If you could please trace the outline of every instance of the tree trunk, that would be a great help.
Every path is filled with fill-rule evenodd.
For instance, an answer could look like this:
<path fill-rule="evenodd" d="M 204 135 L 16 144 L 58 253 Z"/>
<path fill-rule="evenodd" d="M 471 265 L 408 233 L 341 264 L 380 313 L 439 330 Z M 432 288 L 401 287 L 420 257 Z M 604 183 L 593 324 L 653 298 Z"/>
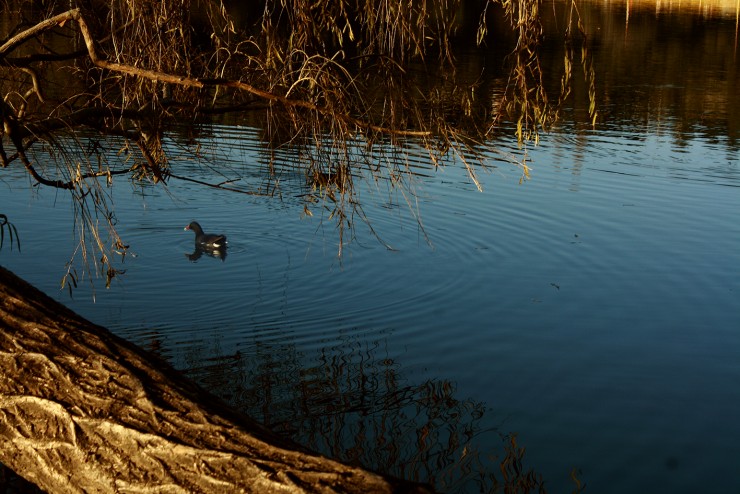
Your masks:
<path fill-rule="evenodd" d="M 188 492 L 254 492 L 431 493 L 427 487 L 387 477 L 334 461 L 301 448 L 235 411 L 188 380 L 164 362 L 77 315 L 0 266 L 0 462 L 47 491 L 56 493 L 107 492 L 167 493 Z"/>

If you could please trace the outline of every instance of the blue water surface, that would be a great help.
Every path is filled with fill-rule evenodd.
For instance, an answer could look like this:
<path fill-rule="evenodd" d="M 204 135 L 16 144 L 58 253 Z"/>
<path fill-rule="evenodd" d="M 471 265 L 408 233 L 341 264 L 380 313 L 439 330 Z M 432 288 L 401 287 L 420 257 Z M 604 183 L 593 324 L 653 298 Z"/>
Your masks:
<path fill-rule="evenodd" d="M 740 359 L 740 227 L 735 217 L 740 208 L 738 159 L 729 159 L 724 145 L 696 137 L 680 148 L 668 136 L 599 132 L 579 137 L 589 143 L 572 152 L 574 136 L 564 128 L 528 150 L 532 179 L 520 182 L 522 170 L 491 155 L 492 170 L 479 174 L 485 191 L 478 192 L 462 167 L 451 166 L 414 177 L 412 210 L 402 192 L 370 180 L 359 187 L 364 209 L 382 243 L 360 222 L 339 258 L 336 224 L 317 205 L 314 216 L 304 215 L 299 199 L 306 186 L 299 174 L 285 180 L 283 199 L 231 193 L 174 180 L 166 187 L 115 185 L 112 190 L 119 231 L 130 247 L 122 275 L 106 290 L 101 279 L 79 285 L 71 297 L 57 285 L 76 244 L 72 235 L 74 216 L 69 198 L 51 189 L 31 188 L 21 172 L 4 173 L 0 207 L 18 228 L 22 249 L 3 247 L 2 264 L 90 319 L 143 346 L 155 350 L 203 382 L 225 379 L 208 364 L 237 356 L 240 361 L 259 361 L 261 353 L 290 348 L 301 368 L 282 369 L 277 375 L 297 381 L 328 354 L 347 358 L 346 345 L 364 347 L 372 366 L 387 360 L 406 383 L 446 380 L 455 386 L 455 396 L 483 403 L 486 410 L 476 448 L 500 451 L 500 433 L 515 432 L 527 449 L 527 460 L 553 487 L 570 490 L 573 467 L 598 492 L 659 490 L 690 493 L 709 476 L 717 480 L 718 492 L 738 487 Z M 193 235 L 182 228 L 195 218 L 208 230 L 227 234 L 230 242 L 226 260 L 205 256 L 192 263 L 186 256 L 193 251 Z M 260 169 L 260 153 L 242 147 L 238 167 Z M 244 127 L 240 138 L 247 141 L 254 131 Z M 272 408 L 292 398 L 275 396 Z"/>

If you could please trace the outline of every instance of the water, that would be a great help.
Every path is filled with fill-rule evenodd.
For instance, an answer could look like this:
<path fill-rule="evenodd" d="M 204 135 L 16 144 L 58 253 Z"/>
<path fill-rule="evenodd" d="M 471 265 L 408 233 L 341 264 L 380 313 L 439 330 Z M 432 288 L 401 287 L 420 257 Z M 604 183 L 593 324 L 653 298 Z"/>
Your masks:
<path fill-rule="evenodd" d="M 479 193 L 459 165 L 433 171 L 419 160 L 412 197 L 370 180 L 360 188 L 361 203 L 382 243 L 361 222 L 339 260 L 335 223 L 315 205 L 312 218 L 303 214 L 305 179 L 286 165 L 279 198 L 228 193 L 173 179 L 167 189 L 116 184 L 112 192 L 121 234 L 134 252 L 125 262 L 126 273 L 110 287 L 81 285 L 71 298 L 57 285 L 74 247 L 71 205 L 62 192 L 30 187 L 21 169 L 3 170 L 0 176 L 0 208 L 19 229 L 22 250 L 0 250 L 1 263 L 91 320 L 160 355 L 239 408 L 317 450 L 378 469 L 436 483 L 443 490 L 476 492 L 478 473 L 497 475 L 507 433 L 526 448 L 525 465 L 543 475 L 550 492 L 571 492 L 573 468 L 589 492 L 737 492 L 740 488 L 740 358 L 740 161 L 737 142 L 737 94 L 716 88 L 738 88 L 733 47 L 683 63 L 700 73 L 702 59 L 711 66 L 705 81 L 684 79 L 678 64 L 656 81 L 653 66 L 639 68 L 640 56 L 617 58 L 609 45 L 601 47 L 597 57 L 632 68 L 628 73 L 603 73 L 603 122 L 593 131 L 569 118 L 527 153 L 533 179 L 520 183 L 521 171 L 491 155 L 495 169 L 480 175 L 485 190 Z M 221 157 L 219 171 L 261 183 L 265 159 L 255 128 L 214 127 L 214 146 L 223 150 L 238 142 L 238 149 Z M 192 234 L 182 228 L 196 218 L 208 232 L 228 234 L 230 246 L 225 260 L 205 256 L 191 263 Z M 680 17 L 645 18 L 632 11 L 629 24 L 630 47 L 650 44 L 649 34 L 636 35 L 640 27 L 682 21 Z M 586 11 L 601 18 L 621 47 L 626 35 L 621 11 Z M 211 169 L 183 161 L 179 170 L 219 182 Z M 706 22 L 729 40 L 735 20 L 719 18 Z M 498 143 L 503 150 L 522 156 L 506 136 Z M 418 206 L 423 231 L 407 206 L 407 197 Z M 660 38 L 668 53 L 685 46 Z M 708 43 L 706 35 L 696 35 L 692 47 Z"/>

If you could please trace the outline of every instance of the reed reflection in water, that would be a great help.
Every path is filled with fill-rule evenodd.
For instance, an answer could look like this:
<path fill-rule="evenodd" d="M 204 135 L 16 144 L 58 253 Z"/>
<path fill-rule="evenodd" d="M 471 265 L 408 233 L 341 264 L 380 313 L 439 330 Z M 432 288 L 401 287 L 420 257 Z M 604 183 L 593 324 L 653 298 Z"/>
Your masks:
<path fill-rule="evenodd" d="M 386 336 L 381 333 L 369 337 L 370 329 L 356 329 L 342 332 L 337 341 L 310 354 L 290 342 L 253 341 L 248 354 L 237 351 L 230 355 L 199 359 L 202 365 L 188 369 L 187 374 L 211 389 L 215 389 L 232 404 L 271 428 L 310 448 L 344 461 L 410 479 L 433 484 L 442 492 L 496 492 L 506 486 L 542 486 L 542 476 L 527 466 L 523 450 L 505 430 L 490 425 L 496 414 L 483 403 L 469 398 L 460 398 L 454 381 L 432 379 L 419 383 L 405 375 L 402 365 L 389 356 Z M 151 337 L 145 345 L 155 352 L 162 348 L 162 341 Z M 223 353 L 218 343 L 212 348 L 202 347 L 204 354 Z M 489 447 L 494 443 L 500 444 L 495 451 Z"/>

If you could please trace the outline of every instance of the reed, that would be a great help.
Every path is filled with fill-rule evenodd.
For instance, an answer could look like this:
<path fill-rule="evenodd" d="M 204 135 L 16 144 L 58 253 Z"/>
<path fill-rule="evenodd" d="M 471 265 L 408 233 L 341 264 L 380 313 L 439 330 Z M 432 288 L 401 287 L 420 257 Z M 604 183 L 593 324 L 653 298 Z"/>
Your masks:
<path fill-rule="evenodd" d="M 574 67 L 580 62 L 590 86 L 592 123 L 597 120 L 595 79 L 575 0 L 570 0 L 571 15 L 562 37 L 567 49 L 559 88 L 547 88 L 539 58 L 541 0 L 487 0 L 477 18 L 477 44 L 493 41 L 490 24 L 495 12 L 502 12 L 515 43 L 508 59 L 509 78 L 503 94 L 481 93 L 479 80 L 468 80 L 456 65 L 455 47 L 465 16 L 475 3 L 462 0 L 412 0 L 405 2 L 358 0 L 268 0 L 246 15 L 255 22 L 239 25 L 222 2 L 203 0 L 117 0 L 110 2 L 86 0 L 70 11 L 53 2 L 23 12 L 33 26 L 17 25 L 0 46 L 2 109 L 11 154 L 0 148 L 3 167 L 19 161 L 35 182 L 69 191 L 77 204 L 80 247 L 77 252 L 91 272 L 103 273 L 108 282 L 119 273 L 112 260 L 125 258 L 128 246 L 115 231 L 115 213 L 106 192 L 119 175 L 156 184 L 176 180 L 194 180 L 175 169 L 164 143 L 175 122 L 196 124 L 215 115 L 243 118 L 259 109 L 264 141 L 269 149 L 291 148 L 308 182 L 304 214 L 311 215 L 320 207 L 337 226 L 339 255 L 358 221 L 372 227 L 353 184 L 360 176 L 398 188 L 423 228 L 413 195 L 413 175 L 405 149 L 411 146 L 425 150 L 430 168 L 459 162 L 480 190 L 479 172 L 490 167 L 484 156 L 495 151 L 488 141 L 503 119 L 514 119 L 518 144 L 537 143 L 541 132 L 550 129 L 570 91 Z M 258 194 L 279 192 L 279 177 L 269 165 L 270 187 L 238 188 L 228 184 L 204 184 L 228 190 Z M 90 130 L 120 150 L 115 158 L 90 144 Z M 204 153 L 193 130 L 187 149 L 200 160 Z M 523 179 L 530 175 L 524 159 L 506 158 L 521 169 Z M 56 165 L 44 167 L 35 150 L 50 154 Z M 76 282 L 75 262 L 69 263 L 67 280 Z M 54 87 L 59 74 L 65 74 L 65 88 Z M 97 254 L 88 255 L 87 245 Z"/>

